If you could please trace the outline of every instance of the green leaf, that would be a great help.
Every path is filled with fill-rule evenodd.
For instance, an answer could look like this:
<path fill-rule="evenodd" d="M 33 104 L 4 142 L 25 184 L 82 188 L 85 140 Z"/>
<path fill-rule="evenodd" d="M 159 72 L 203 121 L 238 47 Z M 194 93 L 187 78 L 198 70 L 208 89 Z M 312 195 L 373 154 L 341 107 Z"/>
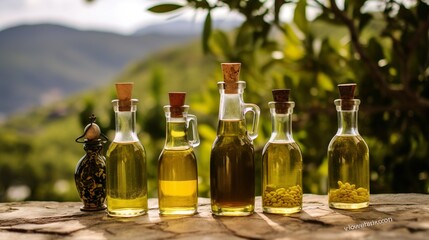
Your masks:
<path fill-rule="evenodd" d="M 232 54 L 231 45 L 227 36 L 223 31 L 219 30 L 216 30 L 212 32 L 210 42 L 210 51 L 215 55 L 228 59 L 231 55 Z"/>
<path fill-rule="evenodd" d="M 372 15 L 367 13 L 365 13 L 358 16 L 360 17 L 359 26 L 359 31 L 363 31 L 362 30 L 372 19 Z"/>
<path fill-rule="evenodd" d="M 411 25 L 416 26 L 418 25 L 418 21 L 411 10 L 406 8 L 404 5 L 400 5 L 400 8 L 398 13 L 398 17 L 406 21 L 408 25 L 413 24 Z"/>
<path fill-rule="evenodd" d="M 308 22 L 306 18 L 306 0 L 300 0 L 297 4 L 295 9 L 294 16 L 293 20 L 296 25 L 303 33 L 307 33 L 308 31 Z"/>
<path fill-rule="evenodd" d="M 156 13 L 165 13 L 169 12 L 174 11 L 183 7 L 184 7 L 183 5 L 173 4 L 169 3 L 171 4 L 163 4 L 154 6 L 148 9 L 148 11 Z"/>
<path fill-rule="evenodd" d="M 317 79 L 318 85 L 319 85 L 321 89 L 323 89 L 327 91 L 333 91 L 334 89 L 334 84 L 332 82 L 331 78 L 329 76 L 322 72 L 318 72 L 317 75 Z"/>
<path fill-rule="evenodd" d="M 429 14 L 429 3 L 427 3 L 427 4 L 422 1 L 419 1 L 417 7 L 417 15 L 420 21 L 426 19 Z"/>
<path fill-rule="evenodd" d="M 254 29 L 249 22 L 245 21 L 242 25 L 238 30 L 238 31 L 235 42 L 235 48 L 240 50 L 248 48 L 253 46 L 253 37 Z"/>
<path fill-rule="evenodd" d="M 212 30 L 212 23 L 210 11 L 209 11 L 206 17 L 204 24 L 203 32 L 202 43 L 204 53 L 208 53 L 209 51 L 209 43 L 208 45 L 209 40 Z"/>

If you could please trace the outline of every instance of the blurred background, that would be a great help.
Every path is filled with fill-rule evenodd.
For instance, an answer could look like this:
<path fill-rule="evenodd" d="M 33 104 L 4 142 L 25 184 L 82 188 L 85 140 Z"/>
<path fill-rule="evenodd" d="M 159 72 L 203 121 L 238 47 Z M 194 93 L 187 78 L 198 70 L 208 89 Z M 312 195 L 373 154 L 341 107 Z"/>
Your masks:
<path fill-rule="evenodd" d="M 84 154 L 83 146 L 73 141 L 82 134 L 92 112 L 103 131 L 112 140 L 114 132 L 114 116 L 110 101 L 116 98 L 114 82 L 135 82 L 134 97 L 139 99 L 137 119 L 139 137 L 147 151 L 150 197 L 157 197 L 156 175 L 157 163 L 165 139 L 165 119 L 162 107 L 168 103 L 168 91 L 186 91 L 190 112 L 198 116 L 201 145 L 196 148 L 199 174 L 199 196 L 209 198 L 209 162 L 211 146 L 216 136 L 219 95 L 216 83 L 222 80 L 220 62 L 242 62 L 241 79 L 247 82 L 244 99 L 261 107 L 261 124 L 258 137 L 255 141 L 257 170 L 257 194 L 260 195 L 260 152 L 272 132 L 268 104 L 271 99 L 271 90 L 277 88 L 291 88 L 291 99 L 296 102 L 293 119 L 293 134 L 302 151 L 304 163 L 303 188 L 305 193 L 325 194 L 327 177 L 327 146 L 337 130 L 337 118 L 333 102 L 338 96 L 336 85 L 340 83 L 357 82 L 357 97 L 362 100 L 359 113 L 359 130 L 369 146 L 371 167 L 371 193 L 429 192 L 429 1 L 397 0 L 179 0 L 160 1 L 156 0 L 1 0 L 0 5 L 0 201 L 42 200 L 79 201 L 74 182 L 74 170 L 77 162 Z"/>

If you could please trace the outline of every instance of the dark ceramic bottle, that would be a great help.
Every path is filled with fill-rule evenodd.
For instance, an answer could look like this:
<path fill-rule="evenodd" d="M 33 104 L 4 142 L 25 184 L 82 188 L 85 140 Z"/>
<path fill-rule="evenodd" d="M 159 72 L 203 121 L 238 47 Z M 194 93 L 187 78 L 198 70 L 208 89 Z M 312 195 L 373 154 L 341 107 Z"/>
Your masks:
<path fill-rule="evenodd" d="M 84 149 L 86 153 L 78 162 L 75 171 L 75 184 L 80 197 L 84 205 L 81 208 L 82 211 L 97 211 L 106 209 L 105 201 L 106 197 L 106 163 L 105 157 L 102 155 L 103 145 L 108 139 L 101 133 L 99 126 L 95 122 L 96 118 L 93 114 L 90 118 L 91 122 L 85 128 L 83 135 L 76 139 L 76 142 L 84 144 Z"/>

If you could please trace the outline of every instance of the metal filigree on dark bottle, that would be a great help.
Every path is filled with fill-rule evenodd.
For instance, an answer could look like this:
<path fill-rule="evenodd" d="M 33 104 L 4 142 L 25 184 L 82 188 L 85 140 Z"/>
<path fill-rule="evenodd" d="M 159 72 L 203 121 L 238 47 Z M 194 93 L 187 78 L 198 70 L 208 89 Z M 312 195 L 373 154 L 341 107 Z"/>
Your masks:
<path fill-rule="evenodd" d="M 97 211 L 106 209 L 105 201 L 106 197 L 106 160 L 102 153 L 103 148 L 103 144 L 107 142 L 107 137 L 101 133 L 99 126 L 95 123 L 96 119 L 95 115 L 93 113 L 90 118 L 90 123 L 85 127 L 83 135 L 74 140 L 78 143 L 83 143 L 86 154 L 78 161 L 75 171 L 75 184 L 80 197 L 84 205 L 81 207 L 81 211 Z"/>

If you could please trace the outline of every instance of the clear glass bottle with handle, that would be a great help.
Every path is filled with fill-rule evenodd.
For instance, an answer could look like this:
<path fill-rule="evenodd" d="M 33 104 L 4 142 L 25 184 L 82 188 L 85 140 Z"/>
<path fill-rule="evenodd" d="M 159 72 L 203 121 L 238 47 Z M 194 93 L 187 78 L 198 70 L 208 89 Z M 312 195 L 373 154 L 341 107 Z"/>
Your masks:
<path fill-rule="evenodd" d="M 288 214 L 298 212 L 302 209 L 302 172 L 303 164 L 301 152 L 299 146 L 294 140 L 292 134 L 292 115 L 295 104 L 293 101 L 289 101 L 289 89 L 272 90 L 274 101 L 269 103 L 272 123 L 272 133 L 270 139 L 263 149 L 262 158 L 262 201 L 263 211 L 267 213 L 282 214 Z"/>
<path fill-rule="evenodd" d="M 197 212 L 198 198 L 198 185 L 197 160 L 192 147 L 198 146 L 200 142 L 197 127 L 197 119 L 194 115 L 188 114 L 189 106 L 184 105 L 186 93 L 182 92 L 173 92 L 169 93 L 170 105 L 164 106 L 166 121 L 166 138 L 163 150 L 159 157 L 158 168 L 158 193 L 159 213 L 162 215 L 192 215 Z M 191 139 L 188 138 L 188 130 L 191 134 Z"/>
<path fill-rule="evenodd" d="M 336 107 L 338 118 L 338 130 L 336 134 L 332 139 L 328 147 L 328 174 L 329 182 L 328 190 L 330 207 L 342 209 L 359 209 L 369 206 L 369 152 L 368 147 L 364 140 L 358 132 L 358 108 L 360 103 L 360 99 L 354 99 L 354 91 L 357 84 L 339 84 L 340 99 L 334 101 Z"/>
<path fill-rule="evenodd" d="M 243 93 L 246 83 L 238 80 L 241 64 L 239 63 L 223 63 L 222 68 L 224 78 L 224 82 L 218 82 L 220 96 L 219 119 L 217 131 L 217 136 L 213 144 L 211 152 L 210 165 L 211 208 L 213 215 L 230 216 L 244 216 L 251 215 L 254 211 L 255 189 L 255 171 L 253 139 L 257 138 L 257 133 L 260 111 L 258 106 L 243 102 Z M 253 112 L 253 123 L 250 131 L 246 128 L 245 114 L 249 112 Z"/>
<path fill-rule="evenodd" d="M 109 147 L 106 155 L 107 159 L 106 164 L 107 186 L 107 211 L 110 216 L 123 217 L 130 217 L 142 215 L 148 212 L 147 197 L 147 187 L 146 156 L 145 149 L 138 139 L 135 127 L 136 121 L 137 99 L 131 99 L 133 83 L 117 83 L 116 88 L 118 95 L 118 99 L 112 101 L 115 114 L 115 123 L 116 127 L 114 139 Z"/>

